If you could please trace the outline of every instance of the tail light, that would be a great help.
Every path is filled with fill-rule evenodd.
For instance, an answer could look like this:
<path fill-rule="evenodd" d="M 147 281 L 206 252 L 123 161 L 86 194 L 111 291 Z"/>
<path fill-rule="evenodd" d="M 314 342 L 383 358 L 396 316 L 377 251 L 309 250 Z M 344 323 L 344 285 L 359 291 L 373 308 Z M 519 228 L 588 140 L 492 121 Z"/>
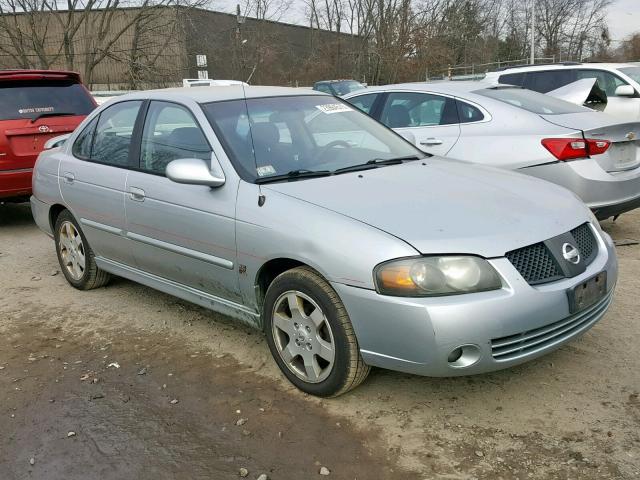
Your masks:
<path fill-rule="evenodd" d="M 559 160 L 563 161 L 581 158 L 587 158 L 592 155 L 596 155 L 604 153 L 609 147 L 611 142 L 607 140 L 567 138 L 547 138 L 542 140 L 542 145 Z"/>

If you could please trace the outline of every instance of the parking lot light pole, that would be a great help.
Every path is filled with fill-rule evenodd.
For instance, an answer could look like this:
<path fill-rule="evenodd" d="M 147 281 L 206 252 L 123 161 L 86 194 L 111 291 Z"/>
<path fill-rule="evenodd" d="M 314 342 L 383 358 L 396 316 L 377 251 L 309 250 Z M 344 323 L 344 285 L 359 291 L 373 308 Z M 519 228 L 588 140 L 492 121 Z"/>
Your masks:
<path fill-rule="evenodd" d="M 530 57 L 531 55 L 530 62 L 531 65 L 535 64 L 535 0 L 532 0 L 531 7 L 531 34 Z"/>

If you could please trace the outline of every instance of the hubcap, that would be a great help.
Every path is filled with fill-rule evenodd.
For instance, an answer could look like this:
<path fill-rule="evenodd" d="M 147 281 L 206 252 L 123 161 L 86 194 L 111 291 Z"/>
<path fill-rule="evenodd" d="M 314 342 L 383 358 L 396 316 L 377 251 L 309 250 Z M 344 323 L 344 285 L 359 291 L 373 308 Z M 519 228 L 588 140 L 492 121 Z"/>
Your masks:
<path fill-rule="evenodd" d="M 277 299 L 273 312 L 272 331 L 277 351 L 289 370 L 305 382 L 318 383 L 326 379 L 332 371 L 335 357 L 334 339 L 330 325 L 326 317 L 317 303 L 308 296 L 298 291 L 287 291 Z"/>
<path fill-rule="evenodd" d="M 73 224 L 68 221 L 61 223 L 59 234 L 59 244 L 60 256 L 63 266 L 74 280 L 80 280 L 84 274 L 85 266 L 85 252 L 81 236 Z"/>

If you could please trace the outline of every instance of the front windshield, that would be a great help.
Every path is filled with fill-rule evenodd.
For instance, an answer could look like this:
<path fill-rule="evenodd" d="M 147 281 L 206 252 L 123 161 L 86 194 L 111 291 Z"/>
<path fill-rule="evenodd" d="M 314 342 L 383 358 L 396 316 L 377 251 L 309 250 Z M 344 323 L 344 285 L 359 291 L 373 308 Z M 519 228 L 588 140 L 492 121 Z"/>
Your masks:
<path fill-rule="evenodd" d="M 369 162 L 410 156 L 425 157 L 423 153 L 393 132 L 350 105 L 333 97 L 316 95 L 301 96 L 286 96 L 215 102 L 203 105 L 203 109 L 236 169 L 243 179 L 253 182 L 257 180 L 296 171 L 332 171 Z"/>
<path fill-rule="evenodd" d="M 336 82 L 332 85 L 337 95 L 345 95 L 355 91 L 360 90 L 366 88 L 364 85 L 356 81 L 343 81 L 339 82 Z"/>
<path fill-rule="evenodd" d="M 640 84 L 640 67 L 626 67 L 624 68 L 620 68 L 619 70 L 625 74 L 639 84 Z"/>

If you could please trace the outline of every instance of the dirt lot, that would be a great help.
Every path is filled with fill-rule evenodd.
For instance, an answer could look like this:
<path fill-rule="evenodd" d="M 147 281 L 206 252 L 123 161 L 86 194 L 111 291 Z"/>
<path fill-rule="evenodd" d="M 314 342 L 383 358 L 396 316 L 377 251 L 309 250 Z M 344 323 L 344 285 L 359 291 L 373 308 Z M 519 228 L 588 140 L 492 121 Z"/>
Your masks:
<path fill-rule="evenodd" d="M 116 279 L 106 288 L 81 293 L 68 286 L 59 271 L 51 240 L 35 228 L 27 205 L 0 205 L 0 479 L 234 479 L 244 467 L 252 480 L 265 473 L 271 480 L 319 478 L 320 467 L 329 468 L 334 479 L 460 479 L 483 478 L 595 479 L 640 478 L 640 358 L 637 347 L 640 336 L 640 245 L 618 247 L 621 274 L 614 303 L 606 317 L 582 338 L 535 362 L 494 374 L 463 378 L 430 379 L 374 369 L 367 382 L 349 395 L 331 400 L 319 400 L 297 392 L 281 378 L 259 333 L 233 324 L 231 320 L 123 279 Z M 640 239 L 640 212 L 603 224 L 615 239 Z"/>

